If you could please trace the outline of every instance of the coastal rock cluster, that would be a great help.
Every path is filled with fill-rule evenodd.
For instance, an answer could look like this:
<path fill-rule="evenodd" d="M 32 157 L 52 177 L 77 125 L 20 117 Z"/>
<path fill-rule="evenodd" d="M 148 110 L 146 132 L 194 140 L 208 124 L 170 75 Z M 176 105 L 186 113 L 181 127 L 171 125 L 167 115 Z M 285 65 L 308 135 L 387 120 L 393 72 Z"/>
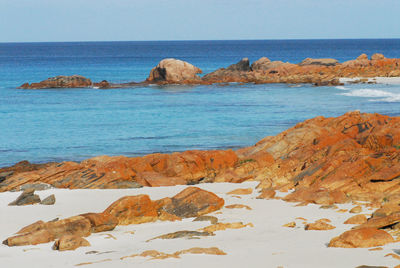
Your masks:
<path fill-rule="evenodd" d="M 333 118 L 317 117 L 303 122 L 275 136 L 266 137 L 253 146 L 237 150 L 203 151 L 190 151 L 168 154 L 155 154 L 133 158 L 100 156 L 77 163 L 73 162 L 51 163 L 37 165 L 24 162 L 11 167 L 0 169 L 0 191 L 20 190 L 23 185 L 48 185 L 59 188 L 124 188 L 151 187 L 184 184 L 191 185 L 206 182 L 229 182 L 240 183 L 247 180 L 259 181 L 260 200 L 274 198 L 276 191 L 291 192 L 281 199 L 290 202 L 298 202 L 303 205 L 311 203 L 327 207 L 333 207 L 338 204 L 363 201 L 365 206 L 376 209 L 369 218 L 357 217 L 347 223 L 361 224 L 331 241 L 330 247 L 369 247 L 393 242 L 392 235 L 399 231 L 400 222 L 400 117 L 392 117 L 383 115 L 362 113 L 355 111 Z M 127 224 L 147 222 L 157 219 L 176 219 L 195 216 L 215 210 L 224 204 L 218 197 L 186 199 L 198 190 L 189 187 L 185 193 L 179 194 L 173 198 L 153 201 L 147 196 L 139 196 L 122 198 L 105 210 L 99 218 L 118 218 L 117 224 Z M 247 195 L 253 192 L 251 188 L 232 191 L 230 195 Z M 333 227 L 317 222 L 308 229 L 326 230 Z M 363 210 L 356 206 L 350 211 L 357 214 Z M 198 201 L 206 200 L 208 206 L 196 205 Z M 104 230 L 103 227 L 91 224 L 90 228 Z M 45 236 L 34 233 L 42 240 Z M 111 227 L 116 221 L 111 220 Z M 8 244 L 15 243 L 10 240 Z"/>
<path fill-rule="evenodd" d="M 176 59 L 164 59 L 155 67 L 150 72 L 149 76 L 144 82 L 138 83 L 133 82 L 122 84 L 114 84 L 104 80 L 98 83 L 92 83 L 91 80 L 81 76 L 59 76 L 48 79 L 38 83 L 25 83 L 19 88 L 28 89 L 59 88 L 80 88 L 84 87 L 109 88 L 129 87 L 137 85 L 141 85 L 156 84 L 160 85 L 171 84 L 201 84 L 230 83 L 234 82 L 263 84 L 268 83 L 287 83 L 291 84 L 306 83 L 313 84 L 317 86 L 337 85 L 340 84 L 339 78 L 351 78 L 360 77 L 364 78 L 379 77 L 400 77 L 400 59 L 394 58 L 385 58 L 383 54 L 376 53 L 369 59 L 367 55 L 363 54 L 354 60 L 339 63 L 336 59 L 326 58 L 317 59 L 307 58 L 298 64 L 279 61 L 272 61 L 266 57 L 262 57 L 251 64 L 248 58 L 244 58 L 237 63 L 231 65 L 226 68 L 221 68 L 202 77 L 198 75 L 202 73 L 201 69 L 187 62 Z"/>
<path fill-rule="evenodd" d="M 221 209 L 224 204 L 224 200 L 212 193 L 196 187 L 188 187 L 173 197 L 152 201 L 148 195 L 126 196 L 121 198 L 113 203 L 101 213 L 88 213 L 75 216 L 60 220 L 56 219 L 48 222 L 38 221 L 19 230 L 15 236 L 10 237 L 3 241 L 3 244 L 10 246 L 37 245 L 35 244 L 47 243 L 56 240 L 53 248 L 59 250 L 72 250 L 78 247 L 91 245 L 81 237 L 88 237 L 91 233 L 95 233 L 113 230 L 118 225 L 122 225 L 137 224 L 159 220 L 170 221 L 180 220 L 183 218 L 196 217 Z"/>

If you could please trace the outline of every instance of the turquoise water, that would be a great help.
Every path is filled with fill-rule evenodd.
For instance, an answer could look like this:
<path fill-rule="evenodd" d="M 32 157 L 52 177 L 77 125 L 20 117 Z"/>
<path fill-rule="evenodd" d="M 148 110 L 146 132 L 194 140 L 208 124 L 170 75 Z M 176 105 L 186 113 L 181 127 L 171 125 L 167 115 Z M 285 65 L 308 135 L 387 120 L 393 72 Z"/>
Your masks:
<path fill-rule="evenodd" d="M 98 155 L 121 155 L 134 156 L 157 152 L 169 152 L 193 149 L 209 149 L 236 148 L 253 144 L 265 136 L 274 135 L 306 119 L 320 115 L 327 116 L 337 116 L 351 110 L 396 115 L 400 115 L 400 85 L 347 85 L 343 87 L 314 87 L 310 85 L 253 85 L 140 87 L 125 89 L 101 90 L 95 89 L 21 90 L 15 88 L 26 81 L 39 81 L 55 75 L 81 74 L 96 80 L 108 79 L 114 82 L 137 81 L 144 80 L 153 66 L 162 58 L 171 57 L 185 59 L 200 67 L 206 72 L 231 64 L 246 56 L 253 60 L 263 56 L 297 63 L 306 57 L 333 57 L 342 61 L 356 57 L 363 52 L 381 52 L 390 57 L 400 57 L 400 40 L 316 40 L 310 41 L 238 41 L 77 43 L 0 44 L 0 166 L 10 165 L 25 159 L 37 163 L 41 162 L 71 160 L 76 161 Z"/>

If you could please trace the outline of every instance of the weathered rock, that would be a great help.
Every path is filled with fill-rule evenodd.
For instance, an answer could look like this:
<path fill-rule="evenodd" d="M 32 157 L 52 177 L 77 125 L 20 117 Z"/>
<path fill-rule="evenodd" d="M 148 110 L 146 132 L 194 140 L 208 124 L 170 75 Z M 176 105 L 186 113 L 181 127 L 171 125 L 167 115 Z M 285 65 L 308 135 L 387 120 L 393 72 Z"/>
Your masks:
<path fill-rule="evenodd" d="M 224 203 L 223 199 L 212 193 L 201 189 L 196 187 L 189 187 L 184 190 L 173 197 L 170 202 L 162 206 L 161 210 L 165 211 L 168 213 L 184 218 L 201 216 L 202 215 L 218 210 L 223 207 Z"/>
<path fill-rule="evenodd" d="M 330 230 L 336 228 L 336 227 L 327 223 L 323 220 L 318 220 L 313 223 L 310 223 L 305 226 L 305 230 Z"/>
<path fill-rule="evenodd" d="M 151 260 L 157 259 L 178 258 L 179 258 L 180 255 L 185 254 L 198 254 L 219 255 L 226 255 L 226 253 L 218 248 L 214 247 L 206 248 L 202 248 L 196 247 L 194 248 L 187 249 L 185 250 L 177 251 L 173 253 L 169 253 L 159 252 L 155 250 L 148 250 L 143 252 L 139 254 L 134 254 L 127 256 L 122 257 L 119 259 L 123 260 L 127 258 L 142 257 L 150 257 Z"/>
<path fill-rule="evenodd" d="M 344 222 L 344 224 L 362 224 L 366 222 L 367 222 L 367 217 L 365 215 L 361 214 L 357 215 L 351 217 Z"/>
<path fill-rule="evenodd" d="M 283 225 L 282 227 L 285 227 L 292 228 L 296 227 L 296 222 L 292 221 L 294 222 L 290 222 L 288 223 Z"/>
<path fill-rule="evenodd" d="M 9 202 L 9 206 L 19 206 L 36 204 L 41 202 L 40 198 L 38 195 L 34 194 L 35 189 L 27 189 L 14 201 L 10 203 Z"/>
<path fill-rule="evenodd" d="M 80 247 L 86 247 L 90 246 L 90 243 L 85 239 L 81 237 L 72 235 L 66 235 L 64 236 L 63 236 L 54 243 L 53 248 L 55 250 L 63 251 L 70 250 L 74 250 Z"/>
<path fill-rule="evenodd" d="M 41 220 L 24 228 L 18 232 L 18 235 L 6 239 L 3 243 L 9 246 L 36 245 L 36 244 L 47 243 L 59 238 L 65 235 L 73 235 L 81 237 L 90 235 L 90 230 L 91 226 L 89 220 L 83 217 L 79 216 L 76 216 L 65 219 L 43 223 Z"/>
<path fill-rule="evenodd" d="M 251 71 L 249 60 L 248 58 L 242 58 L 238 63 L 230 65 L 230 66 L 225 69 L 229 71 L 233 71 L 246 72 Z"/>
<path fill-rule="evenodd" d="M 212 224 L 214 224 L 218 223 L 218 218 L 217 218 L 213 216 L 204 215 L 202 216 L 197 217 L 192 221 L 208 221 Z"/>
<path fill-rule="evenodd" d="M 385 59 L 384 55 L 379 53 L 376 53 L 372 55 L 371 58 L 372 61 L 381 60 Z"/>
<path fill-rule="evenodd" d="M 354 248 L 362 248 L 382 246 L 386 244 L 394 242 L 393 237 L 385 231 L 373 228 L 361 228 L 363 229 L 358 229 L 347 231 L 339 236 L 332 239 L 329 244 L 329 247 Z"/>
<path fill-rule="evenodd" d="M 260 195 L 256 198 L 259 199 L 272 199 L 274 198 L 276 194 L 275 190 L 274 190 L 271 188 L 265 188 L 267 189 L 262 189 Z"/>
<path fill-rule="evenodd" d="M 151 200 L 148 195 L 140 195 L 136 196 L 129 196 L 123 197 L 111 204 L 102 214 L 110 214 L 118 220 L 118 224 L 121 225 L 138 224 L 148 222 L 157 221 L 158 215 L 156 203 Z"/>
<path fill-rule="evenodd" d="M 357 228 L 377 228 L 379 229 L 389 227 L 395 224 L 400 222 L 400 212 L 395 212 L 397 213 L 393 213 L 387 216 L 381 217 L 374 217 L 370 219 L 366 222 L 356 227 Z"/>
<path fill-rule="evenodd" d="M 338 61 L 335 59 L 326 58 L 320 59 L 306 58 L 298 65 L 302 66 L 311 65 L 330 66 L 334 66 L 338 64 Z"/>
<path fill-rule="evenodd" d="M 54 205 L 56 201 L 55 195 L 53 194 L 52 194 L 41 201 L 40 204 L 45 205 Z"/>
<path fill-rule="evenodd" d="M 229 229 L 239 229 L 247 227 L 254 227 L 252 223 L 244 224 L 241 222 L 237 222 L 233 223 L 217 223 L 206 227 L 201 229 L 199 229 L 199 231 L 213 233 L 217 231 L 219 231 Z"/>
<path fill-rule="evenodd" d="M 149 77 L 147 79 L 148 82 L 153 83 L 177 83 L 192 82 L 190 83 L 196 82 L 200 82 L 200 77 L 196 74 L 202 73 L 202 70 L 196 67 L 189 63 L 180 60 L 174 59 L 163 59 L 157 66 L 151 70 Z"/>
<path fill-rule="evenodd" d="M 79 215 L 89 220 L 91 225 L 91 233 L 94 233 L 108 231 L 114 230 L 114 228 L 118 225 L 119 221 L 115 216 L 109 213 L 88 213 Z"/>
<path fill-rule="evenodd" d="M 253 193 L 253 189 L 252 188 L 248 188 L 244 189 L 238 188 L 240 189 L 236 189 L 229 192 L 226 194 L 233 195 L 248 195 Z"/>
<path fill-rule="evenodd" d="M 271 67 L 270 65 L 271 61 L 267 57 L 263 57 L 259 59 L 251 64 L 251 68 L 253 71 L 266 70 L 270 69 Z"/>
<path fill-rule="evenodd" d="M 356 206 L 354 207 L 348 212 L 353 213 L 358 213 L 362 212 L 362 210 L 361 206 Z"/>
<path fill-rule="evenodd" d="M 82 76 L 77 75 L 73 75 L 71 76 L 60 76 L 52 77 L 38 83 L 34 83 L 30 84 L 26 83 L 21 86 L 20 87 L 20 88 L 25 89 L 35 89 L 56 88 L 84 88 L 92 86 L 92 81 L 89 79 Z"/>
<path fill-rule="evenodd" d="M 198 239 L 203 236 L 212 236 L 216 235 L 210 232 L 189 231 L 178 231 L 176 232 L 170 233 L 153 238 L 146 241 L 147 242 L 157 239 L 175 239 L 179 238 L 192 239 Z"/>
<path fill-rule="evenodd" d="M 240 204 L 231 204 L 233 205 L 229 205 L 225 206 L 225 208 L 232 209 L 238 208 L 239 209 L 243 208 L 248 210 L 252 210 L 252 208 L 246 205 Z"/>

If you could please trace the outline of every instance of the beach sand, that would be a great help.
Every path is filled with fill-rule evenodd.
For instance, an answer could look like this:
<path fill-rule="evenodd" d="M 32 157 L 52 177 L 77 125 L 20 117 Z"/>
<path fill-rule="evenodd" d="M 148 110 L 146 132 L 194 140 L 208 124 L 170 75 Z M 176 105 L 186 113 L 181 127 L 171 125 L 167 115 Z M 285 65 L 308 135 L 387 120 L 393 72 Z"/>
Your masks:
<path fill-rule="evenodd" d="M 280 200 L 266 200 L 256 199 L 258 182 L 246 182 L 241 184 L 219 183 L 197 185 L 202 188 L 213 192 L 225 199 L 225 205 L 240 204 L 249 206 L 252 210 L 241 208 L 229 209 L 224 207 L 222 210 L 208 214 L 218 218 L 219 222 L 228 223 L 236 222 L 251 223 L 255 226 L 238 229 L 230 229 L 215 232 L 215 236 L 202 237 L 198 239 L 187 239 L 181 238 L 170 240 L 156 239 L 146 243 L 148 239 L 172 232 L 186 230 L 197 230 L 211 224 L 205 221 L 193 222 L 191 218 L 176 222 L 156 222 L 137 225 L 119 226 L 113 231 L 93 234 L 86 238 L 92 246 L 79 248 L 74 251 L 59 252 L 51 249 L 53 243 L 31 246 L 11 247 L 0 245 L 0 259 L 1 267 L 73 267 L 78 264 L 93 262 L 82 267 L 256 267 L 356 267 L 360 265 L 382 265 L 392 267 L 400 262 L 392 257 L 383 257 L 389 253 L 396 253 L 397 248 L 396 244 L 387 244 L 382 250 L 327 248 L 330 239 L 350 229 L 353 225 L 344 225 L 343 222 L 354 214 L 338 212 L 338 209 L 349 209 L 355 206 L 351 204 L 339 205 L 337 209 L 322 209 L 317 205 L 300 206 Z M 8 206 L 21 192 L 8 192 L 0 193 L 0 236 L 2 240 L 10 236 L 21 228 L 38 220 L 48 221 L 58 217 L 63 218 L 87 212 L 102 212 L 110 203 L 125 195 L 148 194 L 152 199 L 156 199 L 174 195 L 188 186 L 175 186 L 135 189 L 101 190 L 77 190 L 55 189 L 37 192 L 42 198 L 54 193 L 57 200 L 54 206 L 33 205 L 20 207 Z M 221 256 L 198 254 L 186 254 L 177 259 L 152 260 L 142 257 L 128 258 L 121 260 L 122 257 L 140 253 L 146 250 L 154 250 L 169 253 L 193 247 L 217 247 L 228 255 Z M 322 218 L 330 219 L 336 228 L 328 231 L 304 231 L 304 220 L 295 219 L 299 217 L 305 218 L 310 223 Z M 226 193 L 239 188 L 254 188 L 253 193 L 249 195 L 233 196 Z M 295 228 L 282 227 L 282 225 L 293 221 L 297 222 Z M 371 210 L 363 207 L 363 214 L 370 214 Z M 278 193 L 281 197 L 285 193 Z"/>

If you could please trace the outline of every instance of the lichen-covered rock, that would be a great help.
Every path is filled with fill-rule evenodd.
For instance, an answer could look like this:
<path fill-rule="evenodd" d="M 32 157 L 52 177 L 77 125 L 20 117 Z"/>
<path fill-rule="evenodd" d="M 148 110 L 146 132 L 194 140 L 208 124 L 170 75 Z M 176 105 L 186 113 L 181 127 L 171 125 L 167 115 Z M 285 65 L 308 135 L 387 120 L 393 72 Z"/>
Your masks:
<path fill-rule="evenodd" d="M 111 204 L 103 213 L 105 214 L 109 214 L 118 219 L 118 224 L 121 225 L 138 224 L 148 222 L 156 221 L 158 217 L 156 203 L 151 200 L 148 195 L 139 195 L 137 196 L 129 196 L 123 197 Z"/>
<path fill-rule="evenodd" d="M 367 217 L 365 215 L 361 214 L 357 215 L 351 217 L 344 222 L 344 224 L 362 224 L 366 222 L 367 222 Z"/>
<path fill-rule="evenodd" d="M 339 236 L 332 239 L 329 244 L 329 247 L 354 248 L 364 248 L 382 246 L 386 244 L 394 242 L 393 237 L 388 233 L 382 230 L 377 229 L 373 228 L 363 228 L 361 229 L 356 229 L 345 232 Z"/>
<path fill-rule="evenodd" d="M 313 223 L 306 224 L 305 226 L 305 230 L 330 230 L 336 228 L 336 227 L 330 224 L 323 220 L 318 220 Z"/>
<path fill-rule="evenodd" d="M 108 231 L 114 230 L 114 228 L 118 225 L 119 221 L 115 216 L 109 213 L 87 213 L 79 215 L 89 220 L 91 225 L 91 233 L 94 233 Z"/>

